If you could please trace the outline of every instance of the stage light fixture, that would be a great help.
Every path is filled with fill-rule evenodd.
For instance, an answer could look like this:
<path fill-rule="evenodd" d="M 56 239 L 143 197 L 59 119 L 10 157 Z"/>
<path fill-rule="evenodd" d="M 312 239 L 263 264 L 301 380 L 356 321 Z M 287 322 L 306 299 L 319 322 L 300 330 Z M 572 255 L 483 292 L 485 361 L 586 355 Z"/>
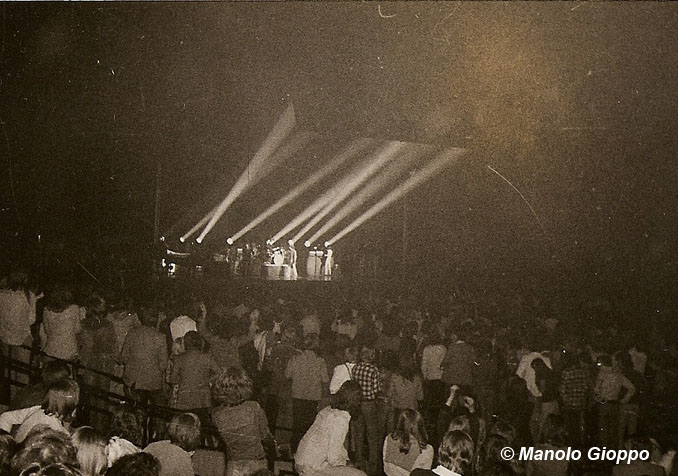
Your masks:
<path fill-rule="evenodd" d="M 226 241 L 228 245 L 233 245 L 234 241 L 233 238 L 228 238 Z"/>
<path fill-rule="evenodd" d="M 197 244 L 201 244 L 203 241 L 204 240 L 200 237 L 197 237 L 199 238 L 195 238 L 197 239 L 195 240 Z"/>
<path fill-rule="evenodd" d="M 311 242 L 307 240 L 307 241 L 304 242 L 304 246 L 308 248 L 311 246 Z"/>
<path fill-rule="evenodd" d="M 265 220 L 325 177 L 334 172 L 349 159 L 354 157 L 374 141 L 370 139 L 356 139 L 344 149 L 330 162 L 318 171 L 312 174 L 300 184 L 295 187 L 270 207 L 259 215 L 242 229 L 233 235 L 233 239 L 236 240 L 257 226 Z"/>
<path fill-rule="evenodd" d="M 385 196 L 378 202 L 329 240 L 330 246 L 340 239 L 351 232 L 391 204 L 402 197 L 413 189 L 427 180 L 444 167 L 455 160 L 466 151 L 464 149 L 455 148 L 443 150 L 439 155 L 397 188 L 393 190 Z"/>
<path fill-rule="evenodd" d="M 186 239 L 182 236 L 182 237 L 179 238 L 179 241 L 182 243 L 184 243 Z"/>
<path fill-rule="evenodd" d="M 329 241 L 325 241 L 324 244 L 324 245 L 326 248 L 330 246 L 330 245 Z"/>

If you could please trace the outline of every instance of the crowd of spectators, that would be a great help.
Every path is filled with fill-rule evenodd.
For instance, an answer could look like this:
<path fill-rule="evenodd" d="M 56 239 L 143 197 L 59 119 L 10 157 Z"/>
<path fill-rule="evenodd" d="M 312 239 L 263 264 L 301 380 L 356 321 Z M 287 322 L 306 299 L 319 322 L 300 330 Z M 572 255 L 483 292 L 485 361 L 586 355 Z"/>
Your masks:
<path fill-rule="evenodd" d="M 506 475 L 670 475 L 673 471 L 676 413 L 674 401 L 678 352 L 670 323 L 642 316 L 612 316 L 583 305 L 578 313 L 567 314 L 535 296 L 529 301 L 519 294 L 506 298 L 455 290 L 443 299 L 369 299 L 359 296 L 313 299 L 299 293 L 238 295 L 169 291 L 141 297 L 128 290 L 117 294 L 60 284 L 41 289 L 23 272 L 14 272 L 0 282 L 0 339 L 3 356 L 41 367 L 41 379 L 8 393 L 7 410 L 0 415 L 0 475 L 57 474 L 110 475 L 196 475 L 193 458 L 205 427 L 214 427 L 224 444 L 227 476 L 269 475 L 271 457 L 293 459 L 295 471 L 302 476 Z M 113 412 L 113 419 L 89 413 L 87 421 L 80 417 L 82 384 L 123 395 L 131 401 L 169 407 L 178 410 L 158 439 L 144 446 L 130 412 Z M 500 449 L 531 446 L 544 449 L 593 447 L 648 449 L 653 457 L 641 467 L 581 463 L 504 461 Z M 103 372 L 85 376 L 80 383 L 71 378 L 72 363 Z M 123 387 L 107 375 L 123 378 Z"/>

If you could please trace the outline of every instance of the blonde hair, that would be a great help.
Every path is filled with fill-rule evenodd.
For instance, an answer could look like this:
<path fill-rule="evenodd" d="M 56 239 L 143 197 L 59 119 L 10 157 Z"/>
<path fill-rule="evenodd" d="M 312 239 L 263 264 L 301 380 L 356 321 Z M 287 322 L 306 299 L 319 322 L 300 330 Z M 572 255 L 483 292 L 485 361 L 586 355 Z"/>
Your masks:
<path fill-rule="evenodd" d="M 212 396 L 218 404 L 235 405 L 239 404 L 251 398 L 253 390 L 253 382 L 244 370 L 236 367 L 230 367 L 229 369 L 216 376 L 212 383 Z"/>
<path fill-rule="evenodd" d="M 107 448 L 108 440 L 101 434 L 91 427 L 87 426 L 83 426 L 75 430 L 72 435 L 71 439 L 77 451 L 77 457 L 78 463 L 82 472 L 85 476 L 99 476 L 105 473 L 108 466 Z"/>
<path fill-rule="evenodd" d="M 184 413 L 173 417 L 167 428 L 168 434 L 172 443 L 180 447 L 186 451 L 192 451 L 199 447 L 200 443 L 201 427 L 201 423 L 199 417 L 192 413 Z"/>

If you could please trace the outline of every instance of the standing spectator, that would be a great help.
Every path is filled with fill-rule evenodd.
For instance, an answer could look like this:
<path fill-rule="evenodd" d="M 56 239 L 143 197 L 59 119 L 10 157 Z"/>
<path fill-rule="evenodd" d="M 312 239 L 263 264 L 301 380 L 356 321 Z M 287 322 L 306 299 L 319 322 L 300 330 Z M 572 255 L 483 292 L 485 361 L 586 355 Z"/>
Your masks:
<path fill-rule="evenodd" d="M 141 314 L 141 325 L 130 330 L 126 337 L 120 358 L 120 362 L 124 365 L 123 379 L 130 390 L 132 397 L 136 400 L 153 403 L 159 405 L 164 404 L 164 396 L 163 392 L 165 371 L 168 364 L 168 353 L 165 335 L 155 329 L 157 322 L 157 314 L 151 309 L 144 309 Z"/>
<path fill-rule="evenodd" d="M 330 394 L 335 394 L 343 384 L 345 382 L 352 379 L 352 375 L 353 369 L 357 363 L 358 351 L 357 346 L 350 344 L 344 348 L 343 357 L 344 355 L 344 363 L 336 365 L 333 371 L 329 387 Z"/>
<path fill-rule="evenodd" d="M 443 370 L 441 366 L 446 353 L 446 349 L 439 334 L 436 331 L 429 336 L 428 344 L 424 347 L 422 353 L 421 368 L 424 381 L 424 397 L 425 407 L 435 414 L 443 403 L 445 398 L 446 385 L 442 380 Z"/>
<path fill-rule="evenodd" d="M 242 364 L 239 353 L 239 348 L 252 342 L 255 327 L 251 326 L 248 334 L 246 324 L 241 320 L 228 321 L 221 317 L 215 315 L 211 315 L 209 320 L 203 316 L 198 319 L 197 326 L 200 334 L 209 344 L 209 353 L 218 365 L 223 369 L 234 367 L 242 368 Z"/>
<path fill-rule="evenodd" d="M 362 402 L 361 407 L 365 425 L 367 445 L 367 475 L 374 476 L 381 473 L 383 434 L 383 428 L 380 424 L 380 407 L 378 403 L 378 397 L 383 397 L 382 383 L 379 370 L 374 364 L 376 350 L 371 344 L 367 343 L 361 348 L 360 361 L 353 369 L 353 379 L 360 384 L 362 392 Z M 357 436 L 357 441 L 364 441 L 363 437 Z"/>
<path fill-rule="evenodd" d="M 296 339 L 296 329 L 293 327 L 288 327 L 283 330 L 280 341 L 275 343 L 271 348 L 270 352 L 265 361 L 265 371 L 270 377 L 270 382 L 266 389 L 264 408 L 269 422 L 269 427 L 274 429 L 277 426 L 278 416 L 281 409 L 283 410 L 283 414 L 289 418 L 291 414 L 292 403 L 291 386 L 290 381 L 285 378 L 285 371 L 290 360 L 295 356 L 299 355 L 300 351 L 295 347 Z"/>
<path fill-rule="evenodd" d="M 211 356 L 204 352 L 204 341 L 196 331 L 189 331 L 183 338 L 185 349 L 183 353 L 176 356 L 172 369 L 170 383 L 178 385 L 175 407 L 182 410 L 192 410 L 202 418 L 206 417 L 208 409 L 211 405 L 210 394 L 210 380 L 213 375 L 218 374 L 221 370 Z"/>
<path fill-rule="evenodd" d="M 265 414 L 257 402 L 251 400 L 253 382 L 241 368 L 232 367 L 217 376 L 213 382 L 212 391 L 214 402 L 218 405 L 211 410 L 212 421 L 227 446 L 227 461 L 226 476 L 245 476 L 258 470 L 266 468 L 266 455 L 262 441 L 271 437 Z"/>
<path fill-rule="evenodd" d="M 558 403 L 558 380 L 555 371 L 548 367 L 544 360 L 540 358 L 535 358 L 530 364 L 534 372 L 535 384 L 539 391 L 540 395 L 536 400 L 530 424 L 532 436 L 534 441 L 539 441 L 542 429 L 549 415 L 557 414 L 559 410 Z"/>
<path fill-rule="evenodd" d="M 567 438 L 564 419 L 561 415 L 550 414 L 545 420 L 542 432 L 539 441 L 535 448 L 536 451 L 553 452 L 567 449 Z M 527 476 L 567 476 L 568 472 L 568 460 L 548 459 L 541 461 L 534 461 L 528 460 L 527 465 Z"/>
<path fill-rule="evenodd" d="M 635 392 L 635 387 L 623 374 L 621 370 L 609 355 L 603 354 L 598 357 L 597 364 L 599 368 L 594 387 L 594 400 L 596 404 L 596 412 L 598 423 L 597 427 L 599 443 L 603 446 L 613 449 L 619 449 L 622 443 L 619 439 L 619 424 L 621 416 L 621 405 L 628 403 Z"/>
<path fill-rule="evenodd" d="M 412 470 L 419 468 L 426 469 L 431 469 L 434 453 L 432 446 L 428 444 L 423 418 L 416 410 L 406 409 L 399 413 L 395 430 L 386 437 L 383 448 L 383 455 L 384 471 L 387 476 L 408 476 Z"/>
<path fill-rule="evenodd" d="M 312 424 L 316 414 L 318 405 L 329 379 L 326 362 L 315 351 L 319 342 L 318 334 L 309 334 L 304 339 L 302 353 L 291 358 L 285 370 L 285 377 L 292 380 L 293 428 L 292 449 L 295 450 L 301 438 Z"/>
<path fill-rule="evenodd" d="M 419 404 L 423 399 L 423 388 L 421 378 L 407 359 L 399 364 L 391 377 L 386 395 L 387 400 L 391 403 L 393 415 L 392 418 L 393 423 L 387 426 L 392 429 L 398 421 L 400 413 L 406 409 L 418 410 Z"/>
<path fill-rule="evenodd" d="M 160 462 L 152 454 L 141 452 L 123 456 L 116 460 L 106 473 L 106 476 L 160 476 Z"/>
<path fill-rule="evenodd" d="M 471 391 L 473 384 L 473 375 L 476 357 L 473 347 L 462 338 L 453 333 L 451 341 L 441 365 L 443 372 L 441 377 L 448 387 L 455 384 L 465 391 Z M 459 336 L 463 335 L 460 331 Z"/>
<path fill-rule="evenodd" d="M 30 350 L 21 348 L 22 345 L 28 347 L 32 346 L 31 325 L 36 321 L 36 305 L 37 297 L 31 290 L 29 284 L 29 275 L 23 272 L 14 272 L 10 274 L 6 289 L 0 289 L 0 340 L 3 355 L 10 355 L 24 363 L 28 364 L 30 360 Z"/>
<path fill-rule="evenodd" d="M 70 361 L 75 360 L 78 355 L 78 342 L 77 337 L 81 330 L 80 309 L 73 301 L 72 293 L 65 286 L 57 286 L 47 295 L 40 333 L 42 344 L 42 349 L 47 356 Z"/>
<path fill-rule="evenodd" d="M 185 413 L 174 416 L 167 426 L 167 432 L 170 439 L 154 442 L 148 445 L 143 451 L 156 457 L 160 463 L 160 476 L 191 476 L 195 474 L 192 463 L 192 453 L 200 444 L 201 423 L 197 415 L 190 413 Z"/>
<path fill-rule="evenodd" d="M 321 331 L 321 324 L 317 314 L 316 310 L 313 306 L 309 305 L 303 309 L 303 316 L 300 322 L 303 338 L 309 334 L 316 334 L 320 335 Z"/>
<path fill-rule="evenodd" d="M 560 379 L 559 388 L 559 394 L 561 406 L 561 412 L 567 423 L 567 433 L 571 444 L 583 444 L 585 421 L 585 413 L 591 401 L 592 385 L 591 373 L 584 359 L 583 353 L 579 352 L 574 355 L 567 351 L 563 358 L 563 368 Z"/>

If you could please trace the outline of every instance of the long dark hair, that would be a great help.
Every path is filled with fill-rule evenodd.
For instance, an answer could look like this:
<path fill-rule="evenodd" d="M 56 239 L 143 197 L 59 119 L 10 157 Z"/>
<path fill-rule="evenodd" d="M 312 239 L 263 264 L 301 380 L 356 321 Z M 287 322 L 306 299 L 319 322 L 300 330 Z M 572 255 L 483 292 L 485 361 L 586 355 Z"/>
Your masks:
<path fill-rule="evenodd" d="M 418 444 L 421 452 L 428 446 L 428 439 L 423 419 L 420 413 L 413 409 L 406 409 L 401 411 L 398 420 L 395 430 L 391 433 L 391 437 L 399 442 L 400 448 L 400 452 L 406 454 L 409 452 L 414 439 Z"/>

